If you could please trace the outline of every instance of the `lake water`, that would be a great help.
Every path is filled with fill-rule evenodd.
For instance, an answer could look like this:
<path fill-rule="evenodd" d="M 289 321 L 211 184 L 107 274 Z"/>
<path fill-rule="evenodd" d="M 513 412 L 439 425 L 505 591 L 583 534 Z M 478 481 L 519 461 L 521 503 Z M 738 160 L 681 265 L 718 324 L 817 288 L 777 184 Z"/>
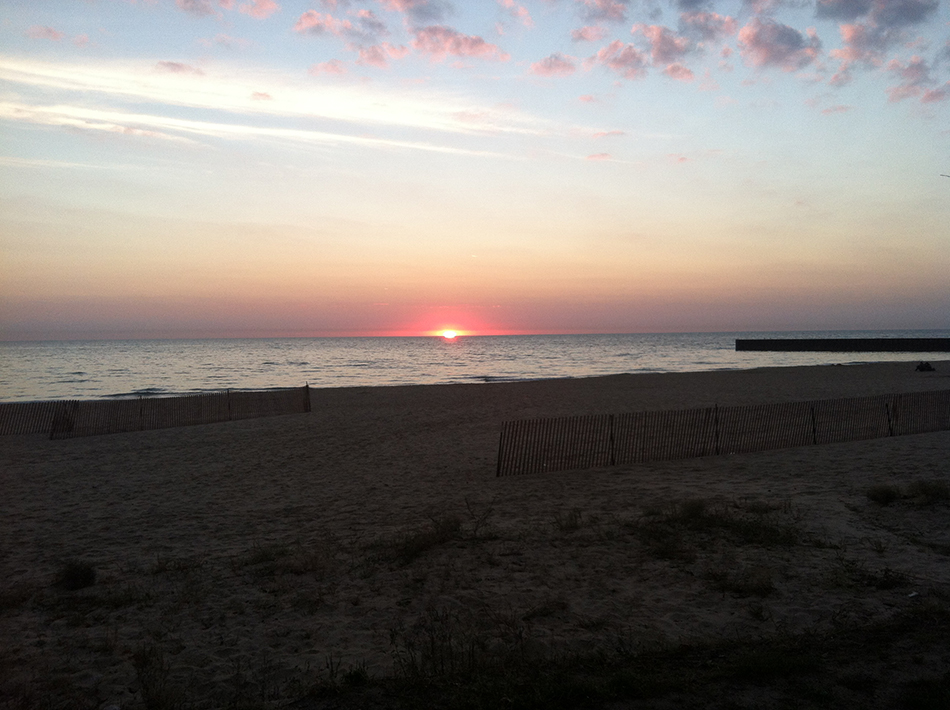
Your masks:
<path fill-rule="evenodd" d="M 183 394 L 228 389 L 260 389 L 297 386 L 332 387 L 487 382 L 604 375 L 620 373 L 667 372 L 899 360 L 948 359 L 948 354 L 900 353 L 774 353 L 734 351 L 736 338 L 795 337 L 950 337 L 950 331 L 827 331 L 821 332 L 586 335 L 471 336 L 448 340 L 438 337 L 234 339 L 90 341 L 0 343 L 0 401 L 19 401 Z"/>

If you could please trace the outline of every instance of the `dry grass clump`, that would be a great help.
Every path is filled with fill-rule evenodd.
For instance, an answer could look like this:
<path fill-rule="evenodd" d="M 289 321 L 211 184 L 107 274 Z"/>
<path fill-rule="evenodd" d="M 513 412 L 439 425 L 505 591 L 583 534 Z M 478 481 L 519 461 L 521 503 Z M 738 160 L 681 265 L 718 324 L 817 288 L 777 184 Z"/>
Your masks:
<path fill-rule="evenodd" d="M 831 580 L 833 586 L 848 588 L 872 588 L 880 590 L 888 590 L 905 586 L 910 582 L 906 573 L 887 567 L 877 570 L 873 570 L 863 563 L 841 557 L 832 573 Z"/>
<path fill-rule="evenodd" d="M 79 560 L 67 560 L 61 565 L 54 582 L 54 586 L 67 591 L 74 591 L 86 588 L 95 584 L 97 575 L 94 567 L 89 563 Z"/>
<path fill-rule="evenodd" d="M 950 486 L 947 482 L 940 480 L 919 480 L 907 485 L 906 497 L 920 505 L 931 505 L 950 501 Z"/>
<path fill-rule="evenodd" d="M 710 544 L 713 540 L 725 538 L 738 545 L 755 545 L 766 547 L 795 545 L 800 539 L 799 533 L 793 526 L 772 520 L 770 515 L 773 511 L 780 510 L 781 506 L 755 502 L 746 505 L 715 503 L 702 499 L 695 499 L 673 504 L 664 511 L 651 511 L 640 521 L 630 527 L 656 556 L 665 559 L 677 559 L 687 561 L 695 559 L 695 551 L 689 541 L 702 547 Z"/>
<path fill-rule="evenodd" d="M 903 498 L 902 493 L 899 487 L 887 484 L 877 484 L 868 489 L 867 494 L 868 499 L 879 505 L 885 506 Z"/>
<path fill-rule="evenodd" d="M 940 480 L 918 480 L 909 484 L 904 488 L 891 484 L 881 484 L 875 485 L 868 489 L 867 494 L 868 499 L 882 506 L 886 506 L 898 501 L 906 500 L 920 506 L 929 506 L 950 501 L 950 486 L 947 482 Z"/>
<path fill-rule="evenodd" d="M 404 565 L 409 565 L 428 551 L 446 543 L 459 539 L 462 534 L 462 523 L 460 517 L 453 515 L 441 515 L 430 518 L 428 522 L 417 529 L 398 535 L 391 539 L 378 544 L 377 546 L 383 558 Z"/>
<path fill-rule="evenodd" d="M 714 589 L 735 594 L 741 597 L 765 597 L 771 595 L 775 590 L 772 572 L 768 567 L 760 566 L 754 566 L 735 570 L 725 570 L 721 569 L 711 570 L 707 573 L 707 577 L 711 583 Z"/>

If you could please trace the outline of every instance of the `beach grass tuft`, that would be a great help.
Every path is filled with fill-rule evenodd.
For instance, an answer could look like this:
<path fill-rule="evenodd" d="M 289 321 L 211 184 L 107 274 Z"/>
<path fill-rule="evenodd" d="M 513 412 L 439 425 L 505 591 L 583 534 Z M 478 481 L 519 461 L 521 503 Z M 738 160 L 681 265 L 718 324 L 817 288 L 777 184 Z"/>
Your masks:
<path fill-rule="evenodd" d="M 936 479 L 913 481 L 904 488 L 891 484 L 877 484 L 868 489 L 867 494 L 868 499 L 882 506 L 886 506 L 898 501 L 907 501 L 919 506 L 930 506 L 950 501 L 950 485 L 945 481 Z"/>
<path fill-rule="evenodd" d="M 67 591 L 75 591 L 89 587 L 95 584 L 97 576 L 96 570 L 90 563 L 76 559 L 70 559 L 61 564 L 54 582 L 54 586 Z"/>
<path fill-rule="evenodd" d="M 445 514 L 433 516 L 424 524 L 412 530 L 397 535 L 376 545 L 383 558 L 407 566 L 430 550 L 452 541 L 460 538 L 462 531 L 462 520 L 456 515 Z"/>
<path fill-rule="evenodd" d="M 772 513 L 783 509 L 781 505 L 755 502 L 746 507 L 701 499 L 691 499 L 672 504 L 664 509 L 651 509 L 637 522 L 624 525 L 643 542 L 652 555 L 660 559 L 690 561 L 696 558 L 698 548 L 709 547 L 716 539 L 726 539 L 738 545 L 755 545 L 763 547 L 793 546 L 801 539 L 794 525 L 770 519 Z"/>
<path fill-rule="evenodd" d="M 708 571 L 706 576 L 714 589 L 724 592 L 732 593 L 740 597 L 765 597 L 771 595 L 775 590 L 772 570 L 760 565 L 734 570 L 717 569 Z"/>
<path fill-rule="evenodd" d="M 908 485 L 906 496 L 918 505 L 933 505 L 950 501 L 950 486 L 946 481 L 940 480 L 917 480 Z"/>
<path fill-rule="evenodd" d="M 903 497 L 900 488 L 894 485 L 888 484 L 877 484 L 868 489 L 867 494 L 868 499 L 877 504 L 883 506 L 887 506 Z"/>

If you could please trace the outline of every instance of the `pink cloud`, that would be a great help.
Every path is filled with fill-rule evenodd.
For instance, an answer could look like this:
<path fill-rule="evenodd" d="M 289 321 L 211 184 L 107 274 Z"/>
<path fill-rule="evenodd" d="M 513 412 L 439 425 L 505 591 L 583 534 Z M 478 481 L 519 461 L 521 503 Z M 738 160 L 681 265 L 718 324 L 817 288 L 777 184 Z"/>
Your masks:
<path fill-rule="evenodd" d="M 673 79 L 685 82 L 691 82 L 694 78 L 693 72 L 688 68 L 679 63 L 672 63 L 663 70 L 663 73 Z"/>
<path fill-rule="evenodd" d="M 612 130 L 610 131 L 593 133 L 593 137 L 595 138 L 616 137 L 620 137 L 626 135 L 624 131 L 616 130 Z"/>
<path fill-rule="evenodd" d="M 699 35 L 701 39 L 709 41 L 717 41 L 727 36 L 735 34 L 737 26 L 736 20 L 730 16 L 724 16 L 711 12 L 683 12 L 680 17 L 681 21 L 685 27 Z"/>
<path fill-rule="evenodd" d="M 576 67 L 572 61 L 559 53 L 555 53 L 538 62 L 531 65 L 530 69 L 530 73 L 541 76 L 567 76 L 572 74 L 576 71 Z"/>
<path fill-rule="evenodd" d="M 925 91 L 921 98 L 921 103 L 932 103 L 947 100 L 950 96 L 950 82 L 947 82 L 944 86 L 939 88 Z"/>
<path fill-rule="evenodd" d="M 74 37 L 73 42 L 77 47 L 85 47 L 89 42 L 89 36 L 85 34 L 81 34 Z"/>
<path fill-rule="evenodd" d="M 428 22 L 438 22 L 442 20 L 446 10 L 449 6 L 441 0 L 379 0 L 386 10 L 404 13 L 412 20 L 419 23 Z"/>
<path fill-rule="evenodd" d="M 345 31 L 352 29 L 352 23 L 348 20 L 336 20 L 329 14 L 322 14 L 312 10 L 307 10 L 299 18 L 293 29 L 298 33 L 319 35 L 326 32 L 339 36 Z"/>
<path fill-rule="evenodd" d="M 830 115 L 847 112 L 853 110 L 853 107 L 845 105 L 836 105 L 824 109 L 820 112 L 824 115 Z"/>
<path fill-rule="evenodd" d="M 375 37 L 387 35 L 389 34 L 388 28 L 372 10 L 362 9 L 357 11 L 356 15 L 359 21 L 360 26 L 363 31 Z"/>
<path fill-rule="evenodd" d="M 281 8 L 274 0 L 250 0 L 250 2 L 240 5 L 240 12 L 258 19 L 266 19 Z"/>
<path fill-rule="evenodd" d="M 645 75 L 645 68 L 648 62 L 645 55 L 632 45 L 623 43 L 619 40 L 615 40 L 585 61 L 589 65 L 600 63 L 617 72 L 627 79 L 636 79 Z"/>
<path fill-rule="evenodd" d="M 828 83 L 832 86 L 837 87 L 845 86 L 851 82 L 853 77 L 852 76 L 849 65 L 846 63 L 841 65 L 838 71 L 830 78 Z"/>
<path fill-rule="evenodd" d="M 757 17 L 739 31 L 739 42 L 742 47 L 741 52 L 745 60 L 753 66 L 760 67 L 774 66 L 790 72 L 800 69 L 817 59 L 821 45 L 813 30 L 806 30 L 807 37 L 793 28 L 786 25 Z"/>
<path fill-rule="evenodd" d="M 924 94 L 924 87 L 933 82 L 930 73 L 930 68 L 924 60 L 918 56 L 913 56 L 906 65 L 896 59 L 892 60 L 887 67 L 888 71 L 900 78 L 900 84 L 886 89 L 890 102 L 894 102 Z"/>
<path fill-rule="evenodd" d="M 526 27 L 533 27 L 534 24 L 529 11 L 526 7 L 519 5 L 513 0 L 497 0 L 499 5 L 506 9 L 511 16 L 519 21 Z"/>
<path fill-rule="evenodd" d="M 586 16 L 590 19 L 597 21 L 603 21 L 622 22 L 626 21 L 626 0 L 577 0 L 587 8 L 586 12 Z"/>
<path fill-rule="evenodd" d="M 387 42 L 380 43 L 382 44 L 359 48 L 359 54 L 358 63 L 365 65 L 375 66 L 381 68 L 386 68 L 390 59 L 399 59 L 405 56 L 409 52 L 408 48 L 401 46 L 397 47 Z"/>
<path fill-rule="evenodd" d="M 573 42 L 588 41 L 598 41 L 602 39 L 606 36 L 606 31 L 604 28 L 594 25 L 586 26 L 571 31 L 571 37 Z"/>
<path fill-rule="evenodd" d="M 164 61 L 159 61 L 156 65 L 156 70 L 167 73 L 186 74 L 204 75 L 204 72 L 200 69 L 180 62 Z"/>
<path fill-rule="evenodd" d="M 176 0 L 176 6 L 183 11 L 198 17 L 212 16 L 218 14 L 210 0 Z M 221 4 L 226 8 L 230 7 L 230 2 L 225 2 Z"/>
<path fill-rule="evenodd" d="M 870 26 L 862 24 L 841 24 L 838 29 L 845 47 L 838 49 L 834 49 L 829 52 L 830 56 L 848 63 L 855 62 L 863 62 L 869 65 L 878 66 L 882 63 L 882 51 L 886 48 L 887 39 Z"/>
<path fill-rule="evenodd" d="M 345 66 L 340 60 L 333 59 L 326 62 L 312 65 L 307 72 L 313 75 L 326 74 L 335 75 L 340 75 L 345 74 L 347 70 Z"/>
<path fill-rule="evenodd" d="M 417 50 L 430 56 L 433 61 L 439 61 L 447 55 L 488 59 L 496 59 L 502 61 L 506 61 L 511 57 L 497 46 L 486 41 L 482 37 L 466 35 L 446 26 L 428 26 L 415 30 L 415 38 L 412 42 L 412 46 Z"/>
<path fill-rule="evenodd" d="M 26 33 L 26 36 L 32 39 L 42 39 L 54 41 L 59 41 L 65 36 L 64 33 L 58 31 L 50 27 L 34 25 L 29 28 Z"/>
<path fill-rule="evenodd" d="M 586 156 L 586 160 L 595 161 L 603 161 L 612 159 L 610 153 L 597 153 Z"/>
<path fill-rule="evenodd" d="M 631 28 L 631 34 L 642 33 L 650 43 L 651 57 L 655 63 L 662 64 L 674 62 L 680 59 L 689 51 L 690 43 L 688 38 L 677 35 L 664 26 L 637 24 Z"/>
<path fill-rule="evenodd" d="M 273 97 L 269 94 L 265 92 L 253 92 L 250 96 L 251 99 L 257 101 L 262 101 L 273 100 Z"/>
<path fill-rule="evenodd" d="M 591 95 L 582 95 L 578 97 L 579 101 L 586 103 L 594 103 L 599 102 L 597 98 Z"/>
<path fill-rule="evenodd" d="M 381 4 L 388 10 L 402 12 L 406 12 L 418 6 L 426 4 L 425 0 L 380 0 Z"/>
<path fill-rule="evenodd" d="M 199 41 L 203 46 L 210 47 L 214 44 L 230 49 L 245 49 L 251 45 L 251 41 L 241 38 L 232 37 L 222 33 L 220 33 L 212 39 L 200 39 Z"/>

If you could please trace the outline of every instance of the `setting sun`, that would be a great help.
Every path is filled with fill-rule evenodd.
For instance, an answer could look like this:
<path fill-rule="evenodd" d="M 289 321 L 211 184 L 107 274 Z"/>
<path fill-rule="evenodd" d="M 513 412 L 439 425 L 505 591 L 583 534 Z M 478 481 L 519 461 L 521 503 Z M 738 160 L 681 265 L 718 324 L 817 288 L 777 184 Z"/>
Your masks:
<path fill-rule="evenodd" d="M 453 330 L 446 330 L 442 332 L 442 337 L 446 339 L 453 339 L 457 337 L 457 332 Z"/>

